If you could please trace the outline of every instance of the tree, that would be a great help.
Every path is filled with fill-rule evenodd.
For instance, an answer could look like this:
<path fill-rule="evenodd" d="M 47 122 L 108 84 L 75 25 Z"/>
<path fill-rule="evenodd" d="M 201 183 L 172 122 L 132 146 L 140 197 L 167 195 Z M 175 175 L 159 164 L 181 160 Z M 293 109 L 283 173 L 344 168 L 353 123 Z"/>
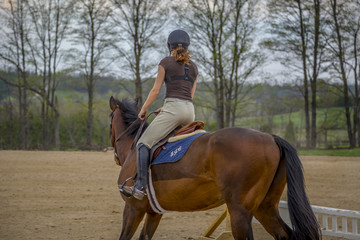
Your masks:
<path fill-rule="evenodd" d="M 31 15 L 32 25 L 34 29 L 34 33 L 30 37 L 32 38 L 30 44 L 32 56 L 32 61 L 35 71 L 35 75 L 39 74 L 42 78 L 36 83 L 42 106 L 42 130 L 43 148 L 48 150 L 52 139 L 51 131 L 54 131 L 55 139 L 55 146 L 60 149 L 59 126 L 59 110 L 56 102 L 55 93 L 59 82 L 57 69 L 61 55 L 60 50 L 61 43 L 64 39 L 67 32 L 72 14 L 72 7 L 73 5 L 71 1 L 49 0 L 39 0 L 41 1 L 27 0 L 27 7 Z"/>
<path fill-rule="evenodd" d="M 320 46 L 319 48 L 320 36 L 320 0 L 313 0 L 313 10 L 314 8 L 313 15 L 314 20 L 313 23 L 313 44 L 312 49 L 313 49 L 312 53 L 313 61 L 311 61 L 312 65 L 312 77 L 310 78 L 311 86 L 311 98 L 312 96 L 311 105 L 311 146 L 316 148 L 317 136 L 317 129 L 316 125 L 317 119 L 316 115 L 317 105 L 317 84 L 321 61 L 320 63 L 319 58 L 319 52 Z"/>
<path fill-rule="evenodd" d="M 112 31 L 113 27 L 109 22 L 112 12 L 111 7 L 107 0 L 82 0 L 77 2 L 76 6 L 77 8 L 77 22 L 73 30 L 74 42 L 80 46 L 72 51 L 77 55 L 73 56 L 76 62 L 80 64 L 78 70 L 83 76 L 88 94 L 87 140 L 88 147 L 91 146 L 93 127 L 93 109 L 95 89 L 95 85 L 100 73 L 104 72 L 107 66 L 105 54 L 108 49 L 110 48 L 114 32 Z"/>
<path fill-rule="evenodd" d="M 225 77 L 225 121 L 226 126 L 235 126 L 235 121 L 237 116 L 236 112 L 240 102 L 244 101 L 247 95 L 257 84 L 246 84 L 257 68 L 263 64 L 265 58 L 261 58 L 258 50 L 252 50 L 252 49 L 257 28 L 257 23 L 254 16 L 255 7 L 258 1 L 241 1 L 235 0 L 230 2 L 230 6 L 234 7 L 230 14 L 230 24 L 229 29 L 233 29 L 229 32 L 231 42 L 228 43 L 228 47 L 231 52 L 230 56 L 226 57 L 231 67 L 227 69 L 230 73 L 230 77 Z"/>
<path fill-rule="evenodd" d="M 139 104 L 142 105 L 143 101 L 143 81 L 153 75 L 153 71 L 151 71 L 157 63 L 150 60 L 151 58 L 148 54 L 155 49 L 153 48 L 159 46 L 157 37 L 166 24 L 166 16 L 158 0 L 111 0 L 116 9 L 116 14 L 113 15 L 113 19 L 118 29 L 117 37 L 114 45 L 119 54 L 120 64 L 120 70 L 122 74 L 131 76 L 135 84 L 135 96 Z"/>
<path fill-rule="evenodd" d="M 302 83 L 300 89 L 303 95 L 304 101 L 305 122 L 306 134 L 306 147 L 316 147 L 316 132 L 317 84 L 317 80 L 320 73 L 324 70 L 322 66 L 324 61 L 323 57 L 325 49 L 324 39 L 322 31 L 322 20 L 320 0 L 306 1 L 299 1 L 273 0 L 268 3 L 270 31 L 271 36 L 264 41 L 264 45 L 274 52 L 282 53 L 278 57 L 287 68 L 292 68 L 296 72 L 302 75 Z M 297 74 L 292 74 L 295 79 Z M 309 94 L 309 86 L 311 90 L 311 94 Z M 309 100 L 311 95 L 311 102 Z"/>
<path fill-rule="evenodd" d="M 353 45 L 351 42 L 351 35 L 349 38 L 349 31 L 346 31 L 350 25 L 354 24 L 353 19 L 348 16 L 353 16 L 355 6 L 353 1 L 343 0 L 345 1 L 329 0 L 329 13 L 330 17 L 329 24 L 329 38 L 328 45 L 333 54 L 335 60 L 332 65 L 342 83 L 342 90 L 343 94 L 345 111 L 347 131 L 350 147 L 354 148 L 356 143 L 355 139 L 356 133 L 356 119 L 353 124 L 352 126 L 350 109 L 351 105 L 351 100 L 349 87 L 348 62 L 347 60 L 350 54 L 350 50 Z M 356 104 L 359 100 L 354 99 L 355 106 L 354 111 L 355 109 L 354 119 L 358 118 L 356 111 L 357 107 Z M 355 43 L 356 44 L 356 39 L 354 39 Z M 354 48 L 357 49 L 358 45 Z"/>
<path fill-rule="evenodd" d="M 247 93 L 249 89 L 244 87 L 245 83 L 262 62 L 257 53 L 253 48 L 253 39 L 256 28 L 256 23 L 254 16 L 254 11 L 257 1 L 243 0 L 229 0 L 215 1 L 205 0 L 199 1 L 189 0 L 185 7 L 190 10 L 185 13 L 180 11 L 181 8 L 175 7 L 181 19 L 183 19 L 182 24 L 186 26 L 190 31 L 195 43 L 192 48 L 196 55 L 195 59 L 199 62 L 207 79 L 211 79 L 211 82 L 206 82 L 214 93 L 215 97 L 217 128 L 221 128 L 236 124 L 235 123 L 237 107 L 240 101 Z"/>
<path fill-rule="evenodd" d="M 352 58 L 350 58 L 348 63 L 353 72 L 354 80 L 354 92 L 352 92 L 353 102 L 354 107 L 353 122 L 354 128 L 353 130 L 355 142 L 360 148 L 360 84 L 359 86 L 360 78 L 360 20 L 360 15 L 358 14 L 360 10 L 360 1 L 357 1 L 354 5 L 353 9 L 348 16 L 350 21 L 353 22 L 347 26 L 350 28 L 347 28 L 350 36 L 350 40 L 352 43 Z M 357 131 L 357 136 L 355 135 Z"/>
<path fill-rule="evenodd" d="M 0 58 L 4 60 L 10 67 L 16 71 L 17 75 L 16 81 L 3 77 L 0 79 L 9 84 L 16 87 L 18 92 L 19 114 L 19 119 L 21 131 L 21 148 L 26 150 L 29 146 L 29 137 L 28 106 L 28 94 L 29 88 L 27 71 L 29 67 L 28 62 L 29 56 L 28 39 L 30 31 L 29 22 L 29 14 L 26 8 L 25 1 L 21 0 L 14 1 L 12 0 L 7 0 L 1 8 L 1 16 L 4 21 L 0 28 L 1 28 L 2 37 L 0 52 Z"/>

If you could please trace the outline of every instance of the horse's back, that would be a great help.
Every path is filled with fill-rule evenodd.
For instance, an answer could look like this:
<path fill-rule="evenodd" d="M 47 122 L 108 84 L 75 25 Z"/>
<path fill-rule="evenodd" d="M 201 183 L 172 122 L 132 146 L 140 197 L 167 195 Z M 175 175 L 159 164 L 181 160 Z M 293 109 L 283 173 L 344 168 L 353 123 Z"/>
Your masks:
<path fill-rule="evenodd" d="M 271 135 L 250 129 L 249 128 L 227 128 L 205 134 L 194 141 L 183 158 L 179 162 L 170 164 L 163 164 L 153 167 L 153 176 L 154 186 L 157 193 L 158 199 L 165 209 L 171 210 L 184 211 L 200 210 L 217 206 L 223 203 L 228 193 L 230 196 L 235 188 L 242 189 L 243 192 L 251 190 L 253 185 L 259 184 L 259 180 L 264 179 L 261 183 L 264 188 L 269 187 L 276 171 L 280 157 L 278 148 Z M 182 203 L 178 204 L 181 198 Z"/>
<path fill-rule="evenodd" d="M 211 146 L 212 151 L 227 155 L 231 155 L 233 158 L 226 158 L 223 160 L 234 161 L 248 161 L 250 157 L 254 162 L 253 158 L 257 158 L 257 161 L 262 161 L 271 158 L 276 159 L 278 162 L 280 155 L 280 153 L 272 135 L 252 129 L 246 128 L 234 127 L 232 128 L 227 128 L 216 131 L 210 138 Z"/>

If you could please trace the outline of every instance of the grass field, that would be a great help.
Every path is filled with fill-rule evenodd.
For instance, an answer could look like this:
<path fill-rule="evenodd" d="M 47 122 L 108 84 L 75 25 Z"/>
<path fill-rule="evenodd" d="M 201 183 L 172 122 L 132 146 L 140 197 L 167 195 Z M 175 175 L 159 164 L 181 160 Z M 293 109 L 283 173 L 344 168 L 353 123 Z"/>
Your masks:
<path fill-rule="evenodd" d="M 306 146 L 305 117 L 303 111 L 297 111 L 297 112 L 277 114 L 273 116 L 251 117 L 241 119 L 237 122 L 237 126 L 252 128 L 278 135 L 282 137 L 286 137 L 286 129 L 290 121 L 293 123 L 294 128 L 293 130 L 296 141 L 296 145 L 303 147 Z M 347 133 L 344 109 L 340 107 L 334 107 L 330 108 L 319 108 L 317 112 L 317 148 L 340 148 L 347 147 L 343 145 L 348 144 L 348 137 Z M 348 153 L 336 152 L 339 150 L 335 150 L 335 153 L 325 154 L 325 156 L 344 156 L 348 156 L 347 154 L 358 156 L 360 155 L 358 151 Z M 321 150 L 320 153 L 314 153 L 317 154 L 324 155 Z"/>
<path fill-rule="evenodd" d="M 359 157 L 360 155 L 360 148 L 357 148 L 353 149 L 334 149 L 330 150 L 326 149 L 305 150 L 300 150 L 298 151 L 299 155 L 306 156 L 334 156 L 353 157 Z"/>

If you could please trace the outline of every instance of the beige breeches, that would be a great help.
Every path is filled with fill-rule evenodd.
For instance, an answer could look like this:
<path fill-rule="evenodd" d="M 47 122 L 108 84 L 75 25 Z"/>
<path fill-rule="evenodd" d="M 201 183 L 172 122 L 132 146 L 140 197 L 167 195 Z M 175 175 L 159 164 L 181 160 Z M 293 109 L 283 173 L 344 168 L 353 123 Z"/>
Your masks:
<path fill-rule="evenodd" d="M 161 111 L 150 124 L 140 138 L 138 144 L 142 143 L 150 149 L 151 148 L 162 139 L 165 137 L 178 126 L 182 126 L 191 123 L 195 118 L 194 107 L 191 101 L 182 100 L 174 98 L 167 98 Z"/>

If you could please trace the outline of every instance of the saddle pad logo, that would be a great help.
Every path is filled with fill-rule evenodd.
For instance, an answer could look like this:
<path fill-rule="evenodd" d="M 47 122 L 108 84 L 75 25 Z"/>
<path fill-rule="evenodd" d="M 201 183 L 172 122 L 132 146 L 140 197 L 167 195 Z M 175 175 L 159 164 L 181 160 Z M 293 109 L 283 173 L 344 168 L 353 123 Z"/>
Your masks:
<path fill-rule="evenodd" d="M 165 144 L 165 146 L 166 150 L 162 150 L 156 158 L 152 161 L 151 165 L 166 163 L 173 163 L 179 161 L 184 155 L 194 140 L 204 134 L 206 132 L 202 132 L 183 139 L 175 142 L 169 142 Z"/>
<path fill-rule="evenodd" d="M 175 157 L 176 154 L 182 150 L 182 146 L 179 146 L 178 148 L 173 151 L 171 151 L 170 157 Z"/>

